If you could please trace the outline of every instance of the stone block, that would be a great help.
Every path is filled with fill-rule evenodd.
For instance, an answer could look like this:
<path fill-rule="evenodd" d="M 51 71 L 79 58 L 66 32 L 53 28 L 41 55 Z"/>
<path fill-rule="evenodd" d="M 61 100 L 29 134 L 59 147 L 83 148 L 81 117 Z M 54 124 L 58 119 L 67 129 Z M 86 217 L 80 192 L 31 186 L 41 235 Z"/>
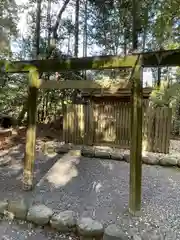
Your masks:
<path fill-rule="evenodd" d="M 82 218 L 78 221 L 77 225 L 77 229 L 80 236 L 82 240 L 87 240 L 94 239 L 102 239 L 103 234 L 104 230 L 103 225 L 99 222 L 90 218 L 86 217 L 88 218 Z"/>
<path fill-rule="evenodd" d="M 54 213 L 50 220 L 51 227 L 59 231 L 64 233 L 65 232 L 75 232 L 76 228 L 76 216 L 75 212 L 71 211 L 62 211 L 64 212 Z"/>
<path fill-rule="evenodd" d="M 109 159 L 111 158 L 111 155 L 109 150 L 97 149 L 95 149 L 95 156 L 96 158 Z"/>
<path fill-rule="evenodd" d="M 128 240 L 128 236 L 124 233 L 120 227 L 121 226 L 114 225 L 116 224 L 112 224 L 110 225 L 105 229 L 104 233 L 103 240 Z"/>
<path fill-rule="evenodd" d="M 27 220 L 36 224 L 39 225 L 43 226 L 49 223 L 49 221 L 53 214 L 53 211 L 49 208 L 46 206 L 42 204 L 38 205 L 35 205 L 29 208 L 29 210 L 27 216 Z"/>
<path fill-rule="evenodd" d="M 84 146 L 81 151 L 81 154 L 82 156 L 91 158 L 95 156 L 95 151 L 94 147 L 86 146 Z"/>
<path fill-rule="evenodd" d="M 130 152 L 124 152 L 123 154 L 123 158 L 125 162 L 129 163 L 130 161 Z"/>
<path fill-rule="evenodd" d="M 172 155 L 169 155 L 162 157 L 160 160 L 159 164 L 162 166 L 177 166 L 178 164 L 178 158 L 176 156 Z"/>
<path fill-rule="evenodd" d="M 56 148 L 56 152 L 59 154 L 67 153 L 71 150 L 73 149 L 73 144 L 67 143 L 65 144 L 64 144 Z"/>
<path fill-rule="evenodd" d="M 151 165 L 159 165 L 159 159 L 160 161 L 159 156 L 154 155 L 154 153 L 151 154 L 149 153 L 142 155 L 142 161 L 144 164 Z"/>
<path fill-rule="evenodd" d="M 114 150 L 109 154 L 111 155 L 111 159 L 116 160 L 123 161 L 124 160 L 122 152 L 121 152 L 118 150 Z"/>
<path fill-rule="evenodd" d="M 2 215 L 6 214 L 5 213 L 8 209 L 8 201 L 4 200 L 2 201 L 0 201 L 0 214 Z"/>
<path fill-rule="evenodd" d="M 18 219 L 25 220 L 27 215 L 28 210 L 28 206 L 27 202 L 23 199 L 19 201 L 18 200 L 16 201 L 9 201 L 8 208 L 8 212 L 13 213 L 14 216 Z"/>
<path fill-rule="evenodd" d="M 148 231 L 142 234 L 141 237 L 142 240 L 164 240 L 164 236 L 159 232 L 155 230 L 151 230 L 153 231 Z"/>

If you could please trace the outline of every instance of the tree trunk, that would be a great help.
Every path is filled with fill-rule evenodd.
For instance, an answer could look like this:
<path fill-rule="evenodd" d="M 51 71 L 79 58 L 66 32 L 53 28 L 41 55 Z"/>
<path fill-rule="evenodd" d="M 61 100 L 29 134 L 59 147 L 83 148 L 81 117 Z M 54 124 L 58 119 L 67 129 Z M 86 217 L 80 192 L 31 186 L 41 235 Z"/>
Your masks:
<path fill-rule="evenodd" d="M 53 38 L 56 39 L 57 39 L 57 32 L 61 18 L 62 18 L 62 14 L 63 14 L 67 6 L 70 1 L 71 0 L 65 0 L 64 4 L 61 9 L 60 9 L 58 14 L 57 17 L 56 21 L 53 28 L 52 27 Z"/>
<path fill-rule="evenodd" d="M 160 88 L 161 82 L 161 67 L 158 67 L 157 70 L 157 87 Z"/>
<path fill-rule="evenodd" d="M 87 12 L 88 4 L 88 0 L 85 0 L 85 4 L 84 15 L 84 24 L 83 39 L 83 57 L 87 57 L 87 21 L 88 17 Z M 84 73 L 84 77 L 85 79 L 87 78 L 87 74 L 85 69 Z"/>
<path fill-rule="evenodd" d="M 41 4 L 42 0 L 37 0 L 37 7 L 36 22 L 36 32 L 35 36 L 36 40 L 35 41 L 36 57 L 37 59 L 39 58 L 40 50 L 40 28 L 41 12 Z"/>
<path fill-rule="evenodd" d="M 137 50 L 138 48 L 138 33 L 136 24 L 137 24 L 137 0 L 131 0 L 133 1 L 132 12 L 133 21 L 132 22 L 132 48 L 133 50 Z"/>
<path fill-rule="evenodd" d="M 51 0 L 48 0 L 47 15 L 47 26 L 48 30 L 46 31 L 48 31 L 47 38 L 48 39 L 47 42 L 47 57 L 49 55 L 50 47 L 51 33 L 51 14 L 50 16 L 51 10 Z"/>
<path fill-rule="evenodd" d="M 75 13 L 75 41 L 74 56 L 77 57 L 78 57 L 78 53 L 79 41 L 79 0 L 76 0 Z"/>

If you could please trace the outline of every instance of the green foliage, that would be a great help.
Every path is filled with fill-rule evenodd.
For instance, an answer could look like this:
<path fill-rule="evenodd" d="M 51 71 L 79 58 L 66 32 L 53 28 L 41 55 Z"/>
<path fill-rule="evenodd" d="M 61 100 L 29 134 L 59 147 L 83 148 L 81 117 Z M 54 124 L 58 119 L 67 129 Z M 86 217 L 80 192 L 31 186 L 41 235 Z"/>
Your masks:
<path fill-rule="evenodd" d="M 150 98 L 151 101 L 154 106 L 166 106 L 175 107 L 177 102 L 179 102 L 180 100 L 180 83 L 175 83 L 170 86 L 168 86 L 167 82 L 163 82 L 162 80 L 160 88 L 156 87 L 152 92 Z"/>
<path fill-rule="evenodd" d="M 82 40 L 85 24 L 84 20 L 87 16 L 87 41 L 88 49 L 94 49 L 94 44 L 100 49 L 101 54 L 116 54 L 127 53 L 131 47 L 132 37 L 132 0 L 121 0 L 103 1 L 89 0 L 86 14 L 84 8 L 85 1 L 81 1 L 80 11 L 79 28 L 80 32 L 79 41 L 79 49 L 81 49 Z M 180 14 L 179 0 L 139 0 L 137 8 L 137 20 L 136 25 L 139 35 L 139 50 L 148 49 L 157 49 L 161 46 L 167 49 L 173 49 L 179 47 L 179 26 L 178 22 Z M 0 58 L 32 59 L 34 56 L 35 48 L 36 6 L 37 0 L 30 0 L 24 5 L 17 7 L 14 0 L 10 1 L 6 0 L 0 0 Z M 72 0 L 65 10 L 66 14 L 61 16 L 60 23 L 57 32 L 56 47 L 49 46 L 52 39 L 52 27 L 56 21 L 58 13 L 62 8 L 64 1 L 60 2 L 56 0 L 42 0 L 40 47 L 40 58 L 45 59 L 50 48 L 54 50 L 50 58 L 59 58 L 66 57 L 74 52 L 74 43 L 75 27 L 73 14 L 75 7 L 75 0 Z M 18 117 L 26 105 L 27 87 L 27 77 L 18 75 L 2 75 L 0 78 L 0 111 L 9 111 Z M 69 101 L 73 101 L 77 95 L 77 91 L 67 90 L 62 91 L 58 90 L 39 92 L 39 101 L 38 110 L 42 118 L 46 115 L 51 116 L 61 113 Z M 166 80 L 166 84 L 161 84 L 162 88 L 154 90 L 151 97 L 152 104 L 156 106 L 172 106 L 175 110 L 180 101 L 179 83 L 180 81 L 180 70 L 178 69 L 175 77 L 175 81 L 170 80 Z M 130 73 L 121 73 L 113 71 L 88 72 L 87 77 L 92 79 L 104 79 L 106 81 L 116 82 L 123 77 L 128 77 Z M 81 79 L 85 76 L 78 72 L 62 72 L 58 77 L 51 74 L 47 75 L 43 74 L 42 78 L 48 79 L 49 77 L 63 80 L 72 79 Z M 28 20 L 26 32 L 21 36 L 17 29 L 18 20 L 17 13 L 21 13 L 27 11 Z M 11 55 L 10 40 L 14 40 L 14 36 L 17 37 L 16 41 L 17 45 L 16 54 Z M 165 73 L 162 68 L 162 80 L 166 79 L 170 70 L 169 68 Z M 48 17 L 48 1 L 53 6 Z M 177 111 L 173 111 L 175 116 Z"/>
<path fill-rule="evenodd" d="M 11 38 L 15 36 L 17 33 L 16 25 L 17 23 L 18 18 L 17 15 L 17 8 L 16 3 L 14 0 L 10 1 L 6 0 L 0 0 L 0 58 L 4 57 L 5 55 L 10 54 L 10 44 Z"/>

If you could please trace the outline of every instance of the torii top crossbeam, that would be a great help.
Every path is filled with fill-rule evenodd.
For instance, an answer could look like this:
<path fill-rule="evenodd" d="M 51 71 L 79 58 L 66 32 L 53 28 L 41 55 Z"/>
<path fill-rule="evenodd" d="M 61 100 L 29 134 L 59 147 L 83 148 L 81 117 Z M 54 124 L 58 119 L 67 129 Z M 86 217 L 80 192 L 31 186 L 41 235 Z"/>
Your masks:
<path fill-rule="evenodd" d="M 3 60 L 0 61 L 0 66 L 1 72 L 3 71 L 13 73 L 28 72 L 33 65 L 39 72 L 53 72 L 73 70 L 107 69 L 120 68 L 124 69 L 128 68 L 132 68 L 135 64 L 138 55 L 142 56 L 141 61 L 142 67 L 173 66 L 180 66 L 180 49 L 175 50 L 166 50 L 153 52 L 137 53 L 132 54 L 125 57 L 117 56 L 102 56 L 88 57 L 78 58 L 58 59 L 36 60 L 13 61 L 11 62 Z"/>

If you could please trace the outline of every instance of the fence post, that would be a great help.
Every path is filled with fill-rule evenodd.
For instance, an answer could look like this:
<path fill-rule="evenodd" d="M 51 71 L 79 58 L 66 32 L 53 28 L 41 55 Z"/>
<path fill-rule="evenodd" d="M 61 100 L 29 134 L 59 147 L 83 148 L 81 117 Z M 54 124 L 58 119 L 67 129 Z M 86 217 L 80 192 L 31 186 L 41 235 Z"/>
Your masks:
<path fill-rule="evenodd" d="M 91 104 L 89 106 L 89 124 L 88 139 L 88 145 L 93 145 L 94 139 L 94 107 L 92 101 Z"/>
<path fill-rule="evenodd" d="M 133 78 L 132 91 L 132 96 L 131 117 L 131 131 L 130 152 L 130 181 L 129 185 L 130 189 L 129 200 L 129 212 L 134 215 L 141 210 L 141 190 L 142 168 L 142 89 L 141 68 L 141 64 L 140 57 L 138 57 L 136 66 L 135 66 Z"/>

